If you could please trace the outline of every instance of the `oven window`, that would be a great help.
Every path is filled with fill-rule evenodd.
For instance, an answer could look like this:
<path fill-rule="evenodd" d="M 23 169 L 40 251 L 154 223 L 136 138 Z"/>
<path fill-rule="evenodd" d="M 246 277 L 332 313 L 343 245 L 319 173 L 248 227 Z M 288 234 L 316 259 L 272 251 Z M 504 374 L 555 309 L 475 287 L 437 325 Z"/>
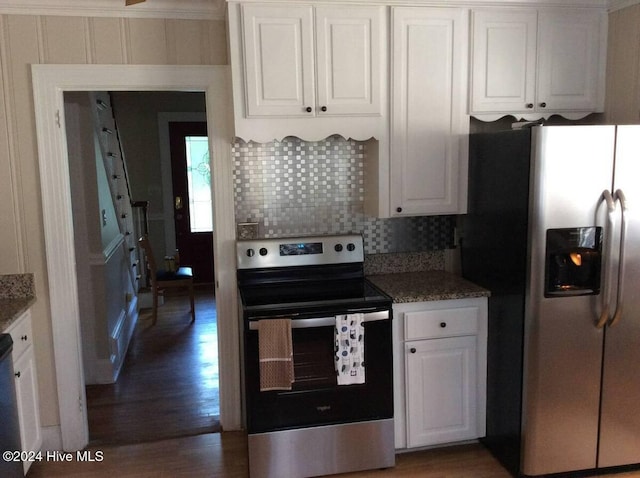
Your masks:
<path fill-rule="evenodd" d="M 319 327 L 307 329 L 293 329 L 292 333 L 294 370 L 295 380 L 292 386 L 292 391 L 311 390 L 337 386 L 334 350 L 334 327 Z"/>

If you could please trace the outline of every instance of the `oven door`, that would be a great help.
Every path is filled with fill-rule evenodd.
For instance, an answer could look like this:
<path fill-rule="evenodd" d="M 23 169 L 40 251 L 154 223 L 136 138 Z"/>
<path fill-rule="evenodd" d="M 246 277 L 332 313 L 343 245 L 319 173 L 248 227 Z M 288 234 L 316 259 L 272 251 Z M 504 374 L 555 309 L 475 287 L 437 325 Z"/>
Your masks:
<path fill-rule="evenodd" d="M 250 434 L 295 428 L 389 418 L 393 418 L 393 402 L 391 309 L 364 313 L 364 324 L 365 384 L 337 385 L 334 348 L 335 342 L 335 317 L 321 317 L 295 318 L 292 322 L 293 355 L 295 379 L 291 391 L 273 391 L 261 392 L 259 385 L 258 342 L 257 322 L 248 319 L 245 336 L 245 380 L 247 407 L 247 428 Z"/>

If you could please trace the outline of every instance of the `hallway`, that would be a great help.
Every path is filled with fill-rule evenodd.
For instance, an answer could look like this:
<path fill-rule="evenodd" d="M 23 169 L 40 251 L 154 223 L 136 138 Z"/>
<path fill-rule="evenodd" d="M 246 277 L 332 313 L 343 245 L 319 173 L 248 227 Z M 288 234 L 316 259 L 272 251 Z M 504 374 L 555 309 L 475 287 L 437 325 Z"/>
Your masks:
<path fill-rule="evenodd" d="M 219 431 L 218 353 L 215 300 L 211 286 L 198 286 L 196 290 L 196 323 L 190 323 L 188 296 L 168 295 L 163 306 L 159 308 L 157 324 L 152 327 L 149 319 L 150 309 L 142 310 L 117 383 L 104 385 L 90 385 L 86 387 L 90 441 L 90 445 L 95 446 L 108 444 L 121 445 L 210 433 Z"/>

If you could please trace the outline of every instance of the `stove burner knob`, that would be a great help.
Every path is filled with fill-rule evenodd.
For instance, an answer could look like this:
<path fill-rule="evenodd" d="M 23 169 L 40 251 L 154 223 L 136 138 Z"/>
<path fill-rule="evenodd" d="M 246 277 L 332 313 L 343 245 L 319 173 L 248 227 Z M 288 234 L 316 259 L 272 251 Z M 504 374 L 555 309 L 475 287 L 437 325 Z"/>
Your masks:
<path fill-rule="evenodd" d="M 355 250 L 356 246 L 354 245 L 356 244 L 351 243 L 347 244 L 347 250 L 351 252 Z"/>
<path fill-rule="evenodd" d="M 259 250 L 259 254 L 262 256 L 263 256 L 267 255 L 268 251 L 266 248 L 262 248 Z"/>
<path fill-rule="evenodd" d="M 249 257 L 253 257 L 255 255 L 255 251 L 252 249 L 247 249 L 246 254 Z"/>
<path fill-rule="evenodd" d="M 344 249 L 343 248 L 342 244 L 336 244 L 334 248 L 334 249 L 336 252 L 340 252 Z"/>

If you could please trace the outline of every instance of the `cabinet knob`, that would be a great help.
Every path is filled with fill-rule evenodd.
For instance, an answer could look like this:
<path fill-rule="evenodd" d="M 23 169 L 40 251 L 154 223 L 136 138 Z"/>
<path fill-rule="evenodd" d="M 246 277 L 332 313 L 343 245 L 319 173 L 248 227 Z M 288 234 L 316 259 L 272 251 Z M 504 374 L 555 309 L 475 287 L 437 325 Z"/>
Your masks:
<path fill-rule="evenodd" d="M 396 212 L 401 213 L 402 211 L 402 207 L 397 207 L 396 210 Z"/>
<path fill-rule="evenodd" d="M 410 351 L 411 353 L 415 353 L 417 352 L 416 348 L 411 348 Z"/>
<path fill-rule="evenodd" d="M 327 111 L 327 107 L 326 106 L 322 106 L 321 109 L 322 112 L 326 112 Z"/>
<path fill-rule="evenodd" d="M 21 372 L 19 371 L 17 372 L 14 373 L 14 374 L 16 378 L 20 378 L 21 374 Z"/>
<path fill-rule="evenodd" d="M 310 113 L 312 112 L 312 108 L 311 107 L 307 107 L 305 108 L 306 112 Z"/>
<path fill-rule="evenodd" d="M 539 106 L 543 108 L 545 108 L 547 106 L 546 102 L 541 102 Z"/>
<path fill-rule="evenodd" d="M 21 335 L 21 339 L 22 341 L 26 341 L 28 340 L 28 336 L 26 334 L 22 336 Z"/>
<path fill-rule="evenodd" d="M 447 326 L 446 322 L 442 322 L 439 324 L 441 328 L 445 328 Z"/>
<path fill-rule="evenodd" d="M 527 103 L 526 106 L 526 108 L 531 109 L 534 107 L 533 103 Z"/>

